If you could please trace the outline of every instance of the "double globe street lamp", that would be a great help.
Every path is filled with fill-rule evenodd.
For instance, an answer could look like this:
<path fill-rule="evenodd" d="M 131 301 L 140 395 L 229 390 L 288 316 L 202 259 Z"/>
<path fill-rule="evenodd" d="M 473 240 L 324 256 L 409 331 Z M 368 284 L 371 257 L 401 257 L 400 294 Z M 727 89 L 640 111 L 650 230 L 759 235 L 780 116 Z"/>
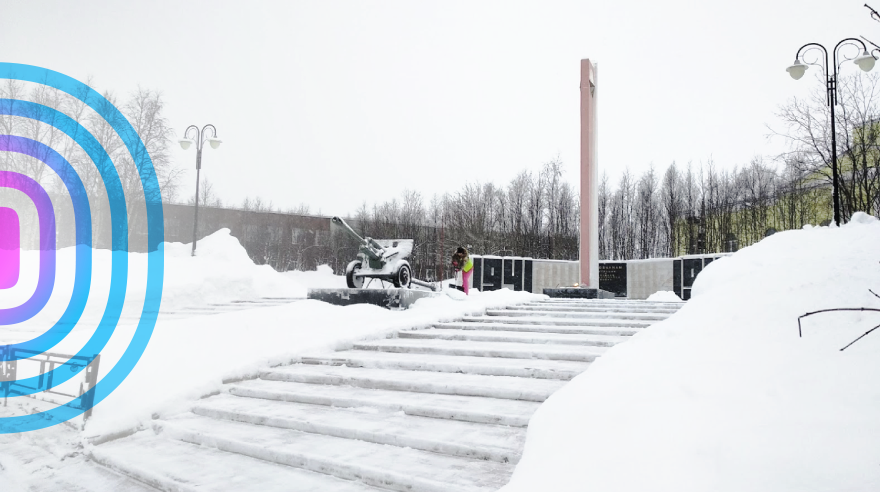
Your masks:
<path fill-rule="evenodd" d="M 195 256 L 197 238 L 198 216 L 199 192 L 199 180 L 201 164 L 202 151 L 206 140 L 213 149 L 217 149 L 222 142 L 217 136 L 216 128 L 212 124 L 207 124 L 200 130 L 196 125 L 190 125 L 186 130 L 184 134 L 184 138 L 179 140 L 179 144 L 183 150 L 187 150 L 194 142 L 196 145 L 196 167 L 197 173 L 196 180 L 195 203 L 194 221 L 192 251 L 192 256 Z M 206 132 L 210 129 L 211 133 L 210 138 Z M 194 137 L 190 137 L 191 132 L 194 132 Z"/>
<path fill-rule="evenodd" d="M 797 52 L 794 64 L 785 69 L 793 79 L 798 80 L 802 78 L 809 65 L 820 66 L 826 79 L 826 104 L 830 107 L 831 131 L 833 202 L 834 220 L 836 225 L 840 226 L 840 216 L 836 134 L 835 107 L 837 103 L 837 93 L 838 71 L 843 62 L 851 60 L 864 71 L 868 72 L 873 69 L 876 60 L 873 55 L 869 53 L 866 46 L 861 40 L 854 38 L 846 38 L 837 43 L 832 52 L 832 65 L 828 63 L 829 53 L 824 46 L 818 43 L 809 43 L 801 47 Z M 840 57 L 840 49 L 846 46 L 861 48 L 861 55 L 850 57 Z M 805 55 L 813 51 L 821 51 L 824 56 L 824 63 L 822 57 L 818 55 L 810 61 L 805 61 Z"/>

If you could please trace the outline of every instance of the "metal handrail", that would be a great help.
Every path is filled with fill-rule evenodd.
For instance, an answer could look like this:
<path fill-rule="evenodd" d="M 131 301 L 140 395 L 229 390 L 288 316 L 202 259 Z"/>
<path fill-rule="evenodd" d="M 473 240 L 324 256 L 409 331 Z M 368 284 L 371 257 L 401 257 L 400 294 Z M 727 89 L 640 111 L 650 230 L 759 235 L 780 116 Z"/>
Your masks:
<path fill-rule="evenodd" d="M 97 385 L 100 360 L 100 353 L 90 357 L 38 351 L 10 347 L 0 349 L 0 354 L 6 354 L 0 360 L 0 385 L 4 393 L 4 406 L 8 405 L 8 398 L 10 394 L 15 394 L 34 398 L 33 394 L 16 391 L 16 386 L 32 390 L 39 390 L 45 387 L 42 393 L 50 393 L 73 398 L 79 398 L 85 395 L 79 408 L 87 409 L 84 414 L 84 422 L 91 416 L 94 399 L 94 393 L 88 393 Z M 71 364 L 71 371 L 85 366 L 84 381 L 80 382 L 78 394 L 71 394 L 53 390 L 53 372 L 56 367 L 72 360 L 83 364 Z M 38 362 L 40 366 L 37 386 L 34 387 L 19 383 L 16 379 L 19 361 Z M 29 354 L 31 358 L 22 358 L 16 357 L 16 352 L 23 354 Z"/>

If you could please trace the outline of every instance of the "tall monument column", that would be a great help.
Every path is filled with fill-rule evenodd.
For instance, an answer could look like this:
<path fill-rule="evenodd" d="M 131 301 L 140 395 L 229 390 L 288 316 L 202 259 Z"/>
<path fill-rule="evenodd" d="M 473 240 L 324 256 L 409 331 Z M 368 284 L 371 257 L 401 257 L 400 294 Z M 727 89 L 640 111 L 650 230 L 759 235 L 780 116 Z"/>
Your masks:
<path fill-rule="evenodd" d="M 585 58 L 581 62 L 580 95 L 581 137 L 580 170 L 581 176 L 580 199 L 580 240 L 579 251 L 580 283 L 582 287 L 599 288 L 598 243 L 598 210 L 597 113 L 597 66 Z"/>

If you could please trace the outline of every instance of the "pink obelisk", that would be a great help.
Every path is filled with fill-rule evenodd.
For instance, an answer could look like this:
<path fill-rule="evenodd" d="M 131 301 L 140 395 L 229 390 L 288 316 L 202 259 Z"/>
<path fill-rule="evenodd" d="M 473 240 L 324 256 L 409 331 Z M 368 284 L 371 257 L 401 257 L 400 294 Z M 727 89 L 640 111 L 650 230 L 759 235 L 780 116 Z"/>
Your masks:
<path fill-rule="evenodd" d="M 581 64 L 580 99 L 581 139 L 580 237 L 579 255 L 580 283 L 582 287 L 599 288 L 598 248 L 598 198 L 597 187 L 598 183 L 597 140 L 597 67 L 587 59 L 582 59 Z"/>

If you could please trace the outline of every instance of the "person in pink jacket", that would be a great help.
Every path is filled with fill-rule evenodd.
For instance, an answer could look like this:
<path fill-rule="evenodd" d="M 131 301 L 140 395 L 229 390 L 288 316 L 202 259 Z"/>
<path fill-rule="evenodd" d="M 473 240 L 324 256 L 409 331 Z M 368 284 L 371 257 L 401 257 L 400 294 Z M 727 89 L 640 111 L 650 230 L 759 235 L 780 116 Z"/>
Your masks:
<path fill-rule="evenodd" d="M 469 285 L 471 276 L 473 272 L 473 261 L 470 257 L 466 249 L 460 246 L 452 258 L 452 263 L 457 275 L 460 270 L 462 273 L 462 289 L 466 295 L 469 294 Z"/>

